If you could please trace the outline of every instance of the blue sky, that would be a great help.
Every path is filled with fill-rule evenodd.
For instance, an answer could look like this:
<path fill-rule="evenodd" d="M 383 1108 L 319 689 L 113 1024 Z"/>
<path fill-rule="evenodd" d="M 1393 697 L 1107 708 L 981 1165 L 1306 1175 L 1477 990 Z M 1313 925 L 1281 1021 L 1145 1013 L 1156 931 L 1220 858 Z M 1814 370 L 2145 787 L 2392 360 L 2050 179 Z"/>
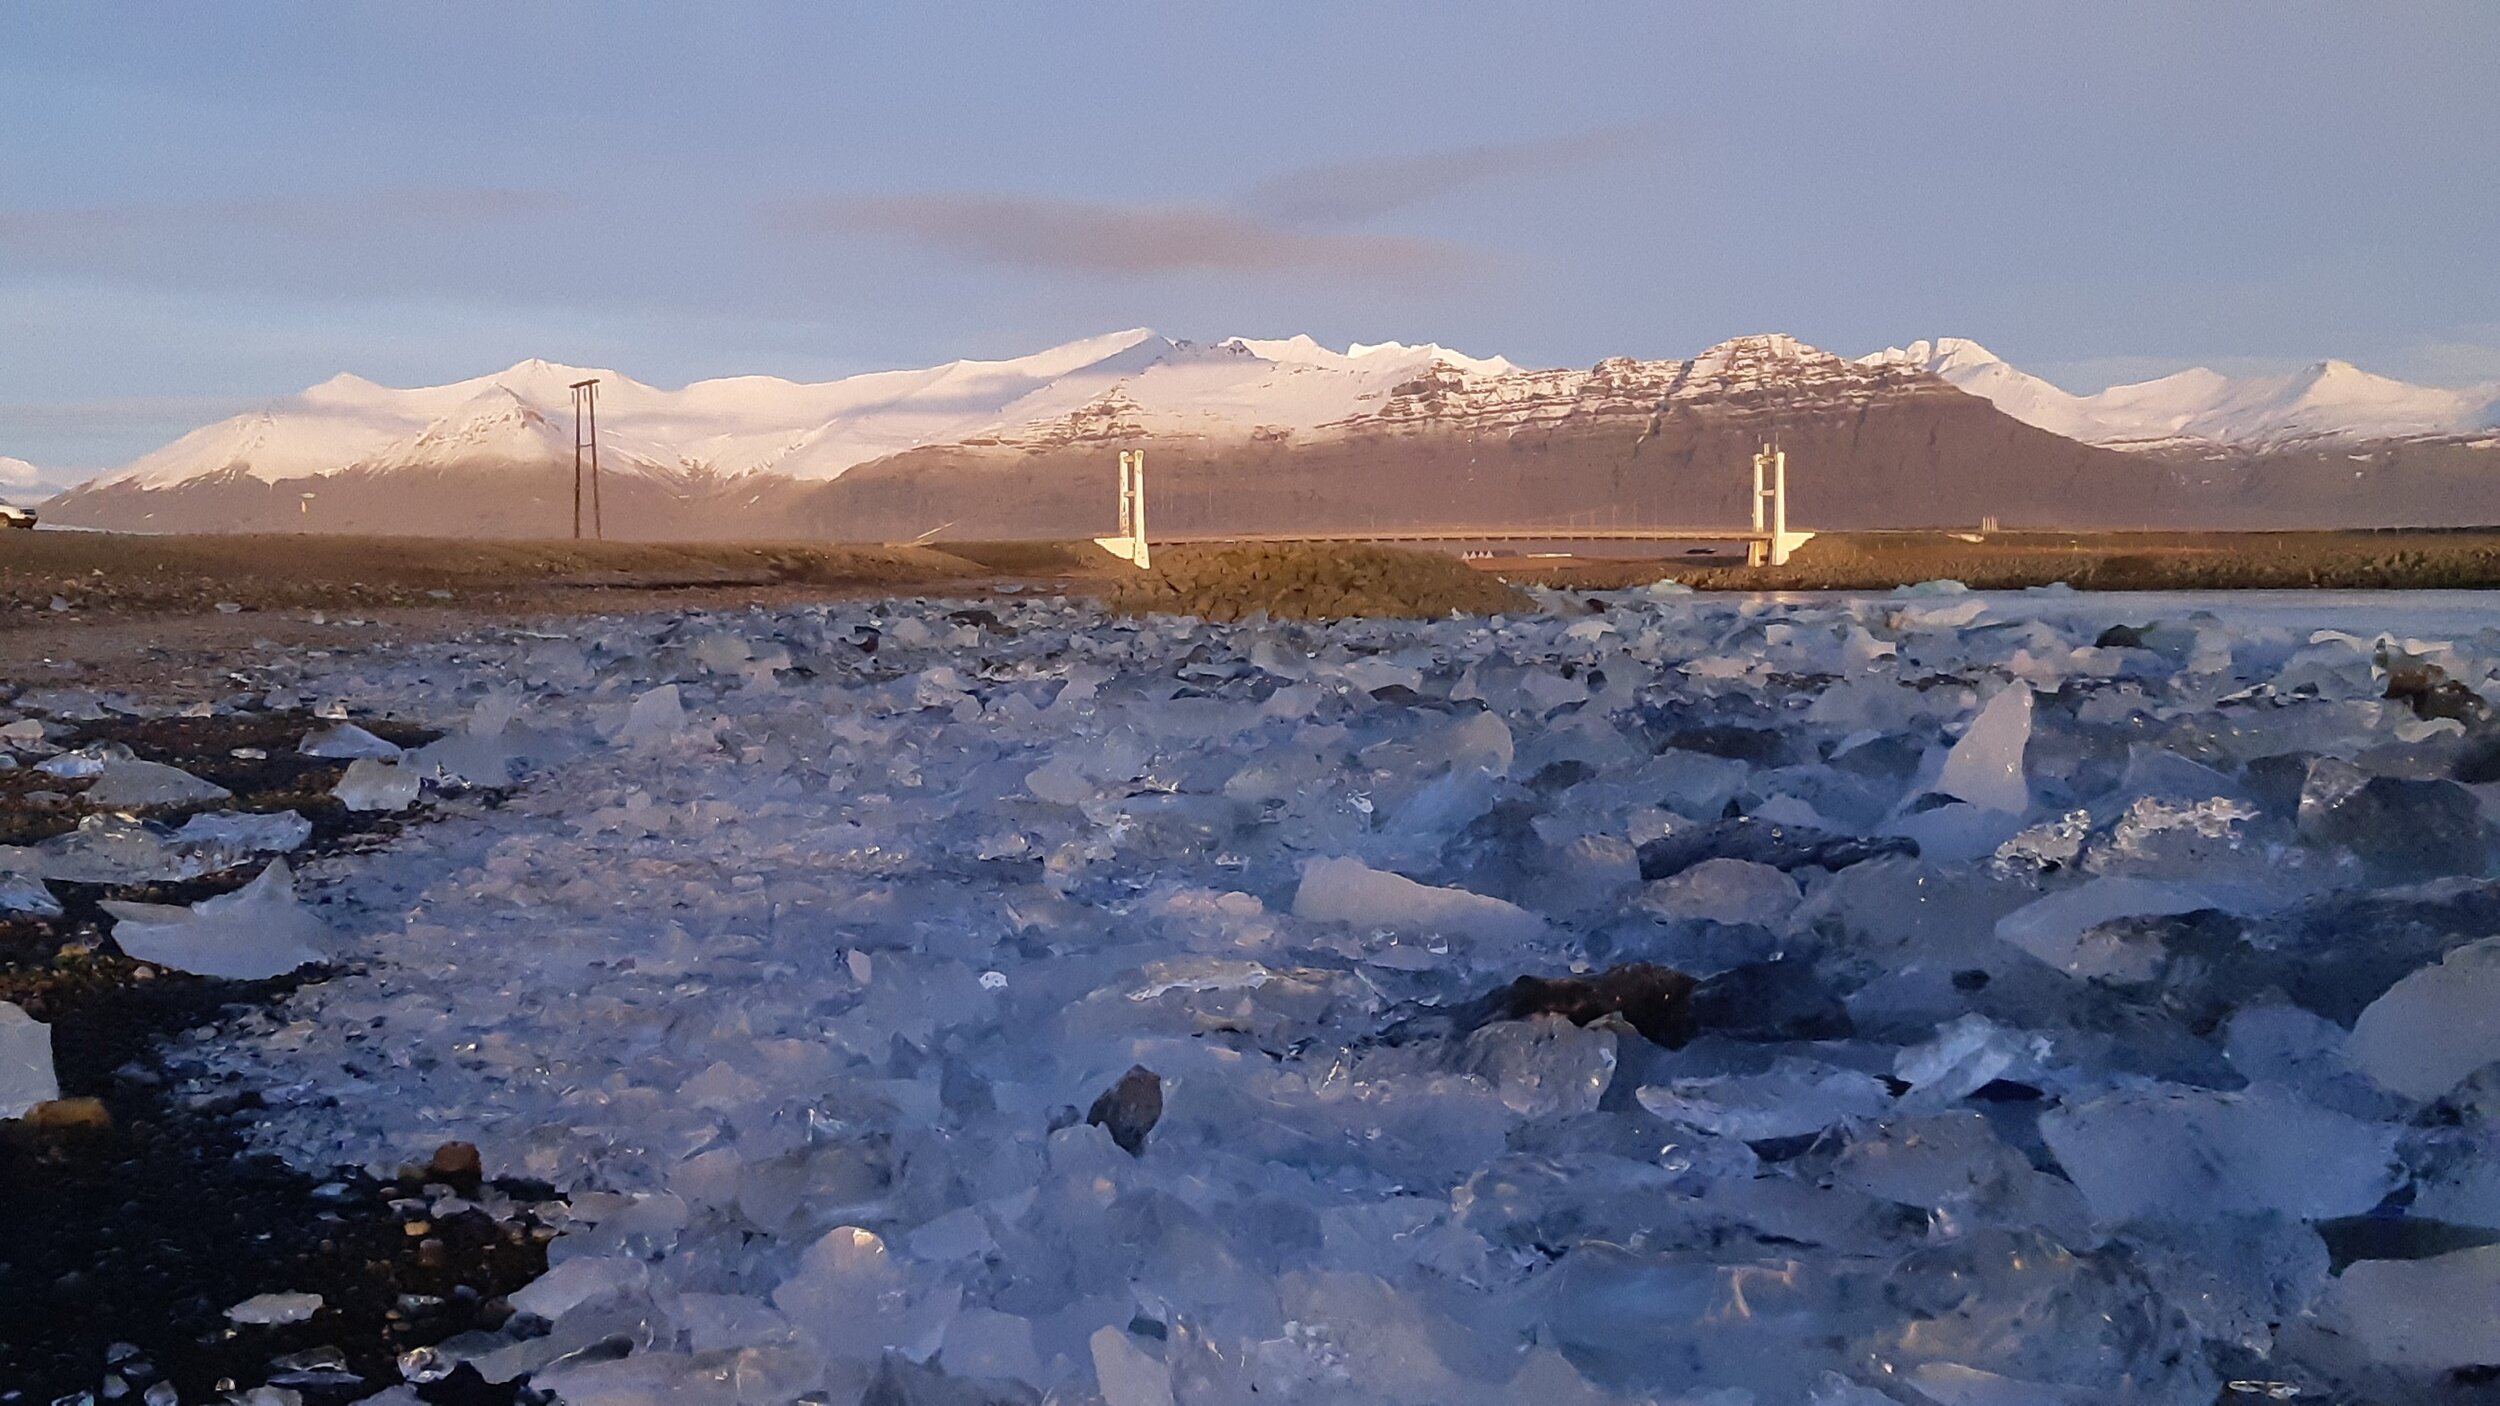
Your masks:
<path fill-rule="evenodd" d="M 2500 377 L 2500 9 L 2460 3 L 1501 5 L 1401 5 L 12 5 L 0 20 L 0 452 L 66 471 L 113 465 L 192 427 L 347 370 L 401 385 L 471 376 L 535 354 L 669 383 L 753 371 L 807 378 L 1025 350 L 1140 324 L 1177 336 L 1433 341 L 1534 365 L 1684 355 L 1728 335 L 1777 329 L 1850 354 L 1921 336 L 1966 335 L 2077 390 L 2202 363 L 2249 371 L 2338 356 L 2408 379 L 2454 384 Z"/>

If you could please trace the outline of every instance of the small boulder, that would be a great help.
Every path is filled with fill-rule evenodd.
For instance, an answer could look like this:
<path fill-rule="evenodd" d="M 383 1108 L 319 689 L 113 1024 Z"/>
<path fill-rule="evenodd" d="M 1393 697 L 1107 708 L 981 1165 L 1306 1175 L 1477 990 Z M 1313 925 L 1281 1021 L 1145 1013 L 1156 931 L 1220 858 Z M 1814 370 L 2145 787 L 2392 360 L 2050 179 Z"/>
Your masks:
<path fill-rule="evenodd" d="M 1682 972 L 1650 963 L 1629 963 L 1594 975 L 1551 978 L 1527 976 L 1451 1012 L 1459 1035 L 1495 1021 L 1522 1020 L 1545 1014 L 1560 1015 L 1579 1026 L 1609 1015 L 1618 1016 L 1647 1039 L 1666 1048 L 1681 1048 L 1693 1035 L 1692 999 L 1696 982 Z"/>
<path fill-rule="evenodd" d="M 1154 1072 L 1140 1065 L 1133 1067 L 1095 1101 L 1085 1119 L 1087 1124 L 1105 1127 L 1116 1144 L 1134 1156 L 1142 1156 L 1147 1136 L 1159 1121 L 1163 1110 L 1162 1079 Z"/>
<path fill-rule="evenodd" d="M 112 1127 L 112 1118 L 104 1104 L 95 1097 L 73 1097 L 36 1103 L 24 1116 L 25 1125 L 32 1129 L 51 1131 L 104 1131 Z"/>
<path fill-rule="evenodd" d="M 474 1144 L 463 1141 L 450 1141 L 441 1145 L 434 1153 L 427 1167 L 427 1175 L 430 1180 L 447 1185 L 464 1196 L 475 1195 L 482 1182 L 482 1164 L 479 1151 Z"/>

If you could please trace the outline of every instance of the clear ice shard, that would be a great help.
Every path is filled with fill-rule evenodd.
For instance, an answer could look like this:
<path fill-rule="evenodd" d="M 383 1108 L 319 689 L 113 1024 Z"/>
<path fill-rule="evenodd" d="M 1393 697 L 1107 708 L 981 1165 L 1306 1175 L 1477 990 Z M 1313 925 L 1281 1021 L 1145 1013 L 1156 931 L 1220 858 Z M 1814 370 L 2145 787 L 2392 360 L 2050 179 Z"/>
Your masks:
<path fill-rule="evenodd" d="M 10 869 L 0 869 L 0 914 L 22 914 L 36 917 L 59 918 L 64 911 L 60 903 L 38 876 L 23 873 Z"/>
<path fill-rule="evenodd" d="M 1105 1406 L 1174 1406 L 1175 1399 L 1170 1368 L 1136 1344 L 1124 1330 L 1107 1325 L 1090 1336 L 1089 1347 Z"/>
<path fill-rule="evenodd" d="M 2100 1221 L 2203 1221 L 2226 1215 L 2271 1213 L 2307 1220 L 2359 1215 L 2377 1206 L 2400 1182 L 2395 1128 L 2312 1106 L 2275 1090 L 2229 1092 L 2159 1085 L 2112 1093 L 2079 1105 L 2064 1105 L 2041 1117 L 2040 1133 Z"/>
<path fill-rule="evenodd" d="M 358 811 L 396 811 L 405 809 L 417 801 L 422 783 L 422 775 L 415 766 L 399 761 L 360 758 L 351 762 L 332 792 L 348 809 Z"/>
<path fill-rule="evenodd" d="M 309 1321 L 323 1306 L 323 1297 L 317 1293 L 275 1292 L 259 1294 L 233 1305 L 226 1310 L 226 1318 L 239 1325 L 270 1326 L 291 1324 Z"/>
<path fill-rule="evenodd" d="M 312 835 L 312 823 L 298 812 L 289 810 L 273 812 L 204 812 L 193 815 L 170 837 L 174 844 L 227 854 L 284 853 L 297 849 Z"/>
<path fill-rule="evenodd" d="M 2500 1362 L 2500 1266 L 2500 1245 L 2485 1245 L 2418 1260 L 2361 1260 L 2347 1267 L 2329 1286 L 2318 1309 L 2321 1320 L 2351 1340 L 2372 1360 L 2403 1368 L 2436 1372 Z"/>
<path fill-rule="evenodd" d="M 2360 1013 L 2345 1049 L 2353 1065 L 2383 1087 L 2420 1101 L 2439 1097 L 2475 1071 L 2500 1059 L 2500 938 L 2489 938 L 2454 949 L 2439 962 L 2407 975 Z"/>
<path fill-rule="evenodd" d="M 1934 788 L 1980 809 L 2019 815 L 2030 808 L 2031 792 L 2023 763 L 2033 727 L 2034 701 L 2030 685 L 2016 681 L 1991 696 L 1947 756 Z"/>
<path fill-rule="evenodd" d="M 331 960 L 329 937 L 323 922 L 297 904 L 290 870 L 283 860 L 274 860 L 245 887 L 184 907 L 107 900 L 103 906 L 116 920 L 111 937 L 129 957 L 197 975 L 250 980 L 279 976 L 307 964 Z"/>
<path fill-rule="evenodd" d="M 173 766 L 133 759 L 116 759 L 105 762 L 86 792 L 86 799 L 93 805 L 117 809 L 135 809 L 155 806 L 197 804 L 231 799 L 231 791 Z"/>
<path fill-rule="evenodd" d="M 1997 937 L 2074 976 L 2140 980 L 2149 976 L 2158 954 L 2103 930 L 2103 925 L 2122 918 L 2178 915 L 2216 906 L 2211 898 L 2193 888 L 2167 882 L 2123 877 L 2094 877 L 2077 886 L 2048 895 L 2003 916 L 1994 927 Z"/>
<path fill-rule="evenodd" d="M 350 722 L 341 721 L 305 736 L 299 745 L 301 755 L 332 759 L 396 759 L 403 753 L 400 747 Z"/>
<path fill-rule="evenodd" d="M 60 1092 L 55 1073 L 50 1025 L 35 1020 L 15 1004 L 0 1001 L 0 1119 L 18 1119 L 36 1104 L 58 1099 Z"/>
<path fill-rule="evenodd" d="M 1397 874 L 1375 870 L 1352 858 L 1320 858 L 1305 862 L 1293 906 L 1295 916 L 1308 920 L 1412 932 L 1429 932 L 1495 943 L 1531 941 L 1543 935 L 1546 925 L 1541 918 L 1509 902 L 1459 889 L 1425 885 Z"/>

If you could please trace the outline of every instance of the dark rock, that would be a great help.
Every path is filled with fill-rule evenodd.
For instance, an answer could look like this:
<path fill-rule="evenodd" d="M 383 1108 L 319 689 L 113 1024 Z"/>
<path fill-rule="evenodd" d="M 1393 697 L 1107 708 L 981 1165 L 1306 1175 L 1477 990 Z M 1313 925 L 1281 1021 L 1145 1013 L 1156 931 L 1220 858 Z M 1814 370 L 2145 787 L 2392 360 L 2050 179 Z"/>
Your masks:
<path fill-rule="evenodd" d="M 1142 1156 L 1148 1135 L 1158 1122 L 1163 1112 L 1162 1082 L 1158 1074 L 1141 1065 L 1133 1066 L 1117 1083 L 1095 1100 L 1085 1119 L 1086 1124 L 1105 1127 L 1116 1144 L 1134 1156 Z"/>
<path fill-rule="evenodd" d="M 2490 717 L 2490 705 L 2465 684 L 2449 678 L 2440 666 L 2381 646 L 2378 662 L 2388 675 L 2383 697 L 2408 702 L 2419 719 L 2454 719 L 2470 727 Z"/>
<path fill-rule="evenodd" d="M 1793 956 L 1746 964 L 1702 980 L 1692 992 L 1691 1013 L 1694 1027 L 1739 1040 L 1769 1042 L 1850 1038 L 1856 1032 L 1844 1002 L 1821 983 L 1810 962 Z"/>
<path fill-rule="evenodd" d="M 1646 842 L 1639 847 L 1640 873 L 1645 882 L 1668 878 L 1711 858 L 1732 858 L 1765 864 L 1786 871 L 1809 866 L 1836 870 L 1869 860 L 1894 855 L 1915 856 L 1918 852 L 1915 842 L 1905 837 L 1891 836 L 1867 838 L 1835 835 L 1739 815 L 1699 829 Z"/>
<path fill-rule="evenodd" d="M 1449 1012 L 1458 1035 L 1497 1021 L 1524 1019 L 1554 1013 L 1582 1026 L 1609 1014 L 1619 1016 L 1646 1038 L 1669 1049 L 1682 1047 L 1695 1032 L 1692 1004 L 1696 982 L 1684 973 L 1650 963 L 1629 963 L 1594 975 L 1553 978 L 1522 976 L 1509 985 Z"/>
<path fill-rule="evenodd" d="M 2095 648 L 2143 648 L 2145 634 L 2154 627 L 2149 625 L 2140 627 L 2120 624 L 2108 627 L 2094 640 Z"/>
<path fill-rule="evenodd" d="M 450 1141 L 441 1145 L 432 1156 L 427 1169 L 428 1179 L 449 1186 L 464 1196 L 474 1196 L 482 1184 L 482 1165 L 478 1149 L 473 1144 L 463 1141 Z"/>
<path fill-rule="evenodd" d="M 1540 794 L 1550 794 L 1570 788 L 1594 777 L 1597 773 L 1596 768 L 1588 762 L 1575 758 L 1567 758 L 1546 765 L 1527 781 L 1528 788 Z"/>

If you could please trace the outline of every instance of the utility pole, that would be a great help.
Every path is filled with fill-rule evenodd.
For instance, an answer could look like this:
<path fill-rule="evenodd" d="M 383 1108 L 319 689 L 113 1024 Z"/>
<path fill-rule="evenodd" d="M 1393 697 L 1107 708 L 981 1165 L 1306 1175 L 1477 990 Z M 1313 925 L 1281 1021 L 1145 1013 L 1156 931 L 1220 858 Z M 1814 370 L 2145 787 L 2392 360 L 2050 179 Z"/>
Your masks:
<path fill-rule="evenodd" d="M 596 417 L 596 399 L 597 377 L 571 384 L 575 424 L 573 479 L 573 538 L 579 540 L 582 536 L 582 513 L 584 453 L 587 449 L 590 474 L 592 519 L 594 535 L 604 541 L 603 516 L 601 508 Z"/>

